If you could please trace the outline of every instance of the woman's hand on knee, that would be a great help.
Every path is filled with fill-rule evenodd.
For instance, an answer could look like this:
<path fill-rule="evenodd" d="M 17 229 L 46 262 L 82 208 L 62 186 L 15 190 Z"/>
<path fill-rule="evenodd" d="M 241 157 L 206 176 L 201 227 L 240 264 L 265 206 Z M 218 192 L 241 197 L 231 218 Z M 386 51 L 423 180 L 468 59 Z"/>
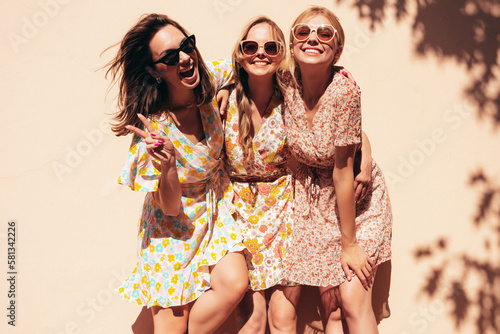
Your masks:
<path fill-rule="evenodd" d="M 365 289 L 368 290 L 372 283 L 374 263 L 363 250 L 358 244 L 354 244 L 354 245 L 342 248 L 341 257 L 341 264 L 344 271 L 347 277 L 347 281 L 351 281 L 353 274 L 352 276 L 351 269 L 356 274 Z"/>

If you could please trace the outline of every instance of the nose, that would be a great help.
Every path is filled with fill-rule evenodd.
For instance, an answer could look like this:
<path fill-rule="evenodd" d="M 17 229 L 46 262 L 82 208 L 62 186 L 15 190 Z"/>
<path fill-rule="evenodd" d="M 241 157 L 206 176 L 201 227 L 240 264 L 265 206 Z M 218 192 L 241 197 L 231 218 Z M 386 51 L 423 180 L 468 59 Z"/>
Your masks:
<path fill-rule="evenodd" d="M 317 31 L 318 30 L 314 29 L 310 32 L 308 39 L 308 41 L 312 41 L 318 43 L 318 40 Z"/>
<path fill-rule="evenodd" d="M 179 62 L 182 62 L 189 61 L 190 57 L 189 54 L 186 53 L 182 51 L 179 51 Z"/>
<path fill-rule="evenodd" d="M 265 50 L 263 45 L 259 45 L 258 49 L 256 53 L 258 56 L 262 56 L 265 55 Z"/>

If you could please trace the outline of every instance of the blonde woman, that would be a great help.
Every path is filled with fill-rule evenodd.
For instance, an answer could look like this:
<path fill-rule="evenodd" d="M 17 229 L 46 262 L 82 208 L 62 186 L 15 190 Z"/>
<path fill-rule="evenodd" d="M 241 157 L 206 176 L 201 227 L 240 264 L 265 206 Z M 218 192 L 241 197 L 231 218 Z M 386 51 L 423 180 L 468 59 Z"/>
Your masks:
<path fill-rule="evenodd" d="M 338 316 L 341 308 L 351 334 L 367 334 L 378 333 L 377 326 L 371 304 L 371 285 L 377 265 L 391 258 L 392 215 L 390 203 L 382 172 L 373 161 L 371 168 L 371 182 L 366 195 L 361 201 L 355 203 L 354 174 L 354 156 L 362 141 L 360 98 L 360 91 L 357 86 L 335 71 L 334 65 L 338 61 L 344 46 L 344 32 L 337 17 L 329 10 L 323 7 L 313 6 L 300 14 L 294 22 L 290 33 L 291 67 L 284 99 L 286 132 L 289 148 L 298 163 L 295 179 L 295 215 L 292 237 L 284 261 L 283 278 L 301 285 L 318 286 L 327 316 L 326 333 L 344 333 Z"/>
<path fill-rule="evenodd" d="M 295 307 L 286 296 L 286 284 L 280 280 L 285 244 L 291 230 L 293 186 L 287 159 L 288 155 L 282 113 L 281 61 L 286 57 L 285 38 L 279 27 L 267 17 L 261 16 L 249 22 L 242 32 L 233 50 L 232 58 L 236 88 L 231 93 L 225 126 L 225 154 L 224 163 L 234 187 L 234 202 L 237 220 L 243 228 L 244 243 L 249 252 L 248 260 L 250 284 L 250 289 L 243 304 L 248 307 L 249 317 L 238 333 L 265 333 L 267 318 L 271 333 L 296 333 L 296 320 Z M 266 306 L 268 297 L 268 312 Z"/>

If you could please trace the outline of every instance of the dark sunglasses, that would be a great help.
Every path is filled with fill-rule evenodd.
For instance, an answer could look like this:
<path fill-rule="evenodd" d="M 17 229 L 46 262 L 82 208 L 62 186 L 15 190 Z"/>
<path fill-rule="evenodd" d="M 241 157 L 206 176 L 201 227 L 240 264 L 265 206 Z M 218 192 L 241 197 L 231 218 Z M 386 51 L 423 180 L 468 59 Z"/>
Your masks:
<path fill-rule="evenodd" d="M 320 41 L 325 43 L 331 41 L 334 37 L 337 31 L 332 25 L 324 24 L 317 26 L 313 28 L 309 24 L 299 23 L 292 28 L 292 33 L 295 39 L 299 41 L 304 41 L 308 39 L 311 34 L 315 31 L 317 37 Z"/>
<path fill-rule="evenodd" d="M 162 57 L 158 60 L 152 63 L 154 64 L 163 63 L 163 64 L 172 66 L 178 64 L 179 60 L 179 55 L 180 51 L 181 51 L 187 54 L 192 53 L 195 49 L 195 36 L 191 35 L 185 39 L 180 45 L 178 49 L 170 50 Z"/>
<path fill-rule="evenodd" d="M 281 50 L 281 43 L 276 41 L 266 41 L 263 45 L 259 45 L 256 41 L 246 40 L 241 42 L 240 41 L 241 50 L 246 56 L 251 56 L 257 53 L 260 47 L 263 47 L 265 53 L 269 56 L 275 56 L 279 54 Z"/>

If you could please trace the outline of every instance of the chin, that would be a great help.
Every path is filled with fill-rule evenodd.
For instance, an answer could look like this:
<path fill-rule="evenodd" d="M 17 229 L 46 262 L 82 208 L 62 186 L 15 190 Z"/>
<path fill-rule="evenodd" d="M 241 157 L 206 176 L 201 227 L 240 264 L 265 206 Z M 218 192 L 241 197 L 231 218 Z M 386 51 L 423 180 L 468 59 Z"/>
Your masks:
<path fill-rule="evenodd" d="M 185 87 L 193 89 L 197 87 L 199 84 L 201 80 L 200 77 L 198 70 L 199 69 L 196 69 L 194 75 L 187 81 L 185 80 L 181 80 L 181 82 Z"/>
<path fill-rule="evenodd" d="M 332 64 L 333 58 L 332 60 L 316 59 L 312 59 L 308 58 L 310 59 L 300 59 L 302 60 L 298 61 L 299 65 L 316 65 L 321 66 L 328 65 Z"/>

